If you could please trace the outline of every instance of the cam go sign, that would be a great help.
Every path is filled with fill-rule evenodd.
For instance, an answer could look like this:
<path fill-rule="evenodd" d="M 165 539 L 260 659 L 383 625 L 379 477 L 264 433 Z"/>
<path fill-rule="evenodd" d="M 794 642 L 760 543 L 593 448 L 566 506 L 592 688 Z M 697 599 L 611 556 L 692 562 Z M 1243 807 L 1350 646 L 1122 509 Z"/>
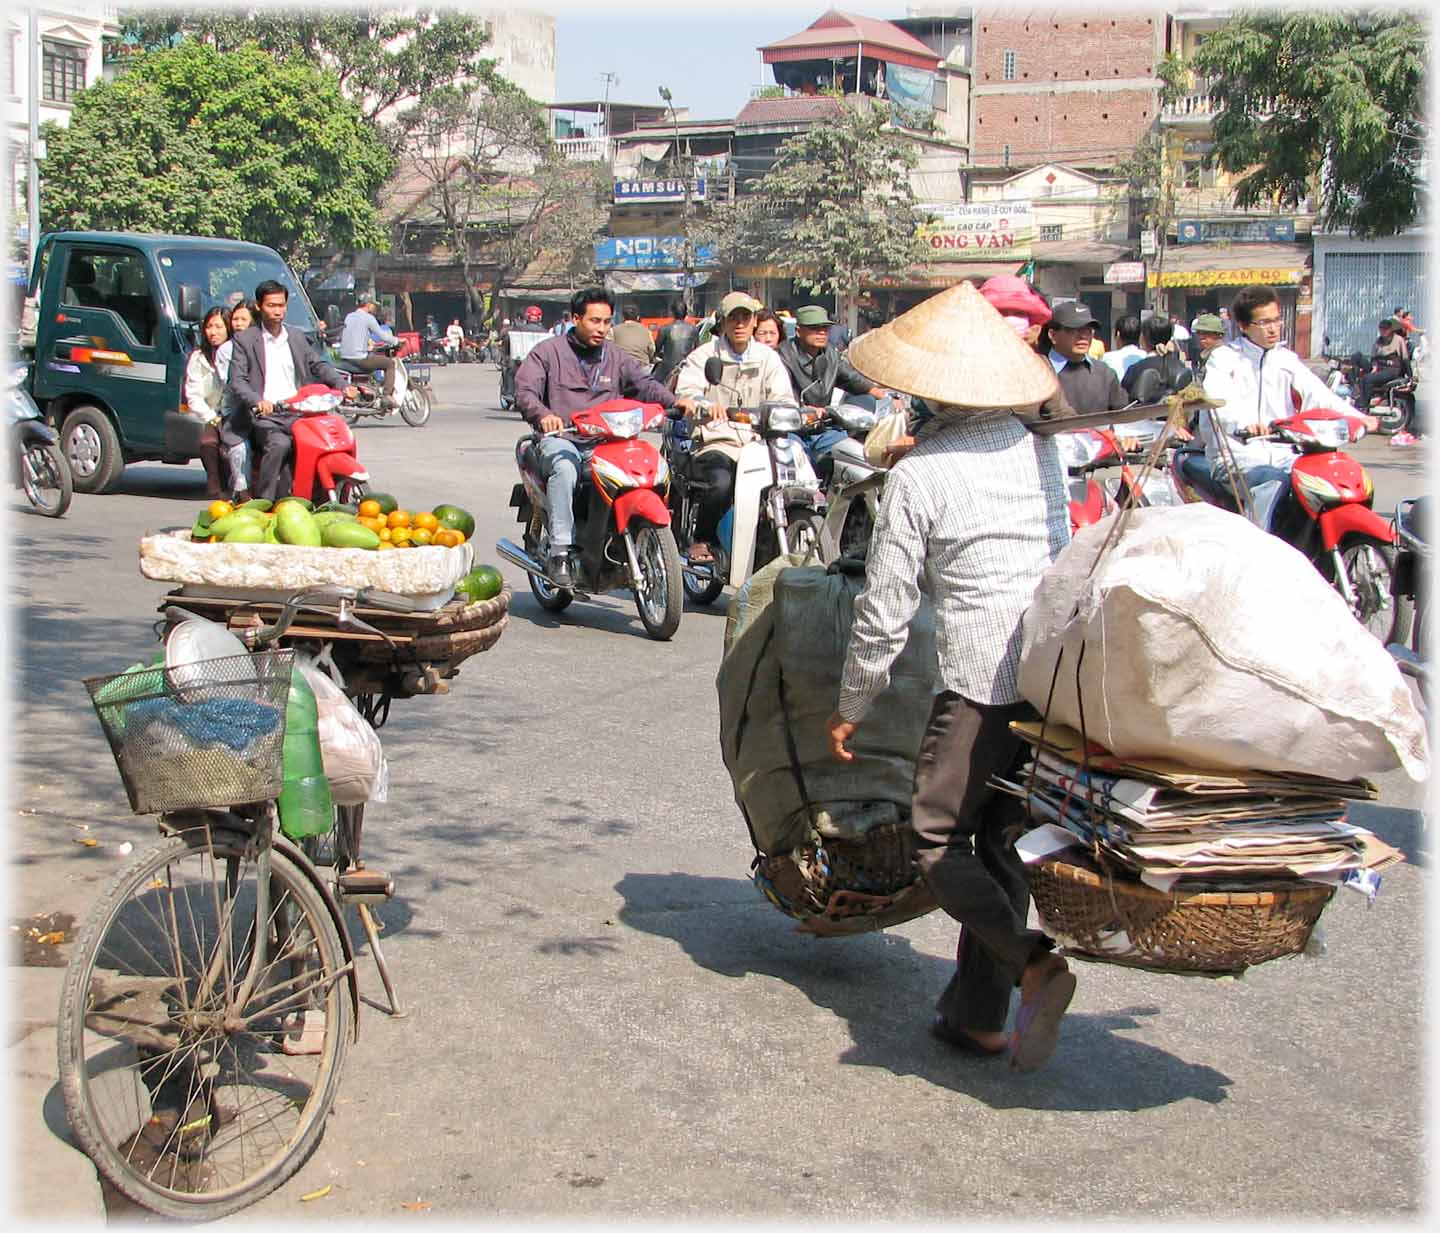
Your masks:
<path fill-rule="evenodd" d="M 939 260 L 961 253 L 971 260 L 1015 261 L 1030 258 L 1034 231 L 1031 201 L 1024 200 L 977 204 L 948 204 L 929 208 L 934 220 L 920 226 L 916 232 Z"/>

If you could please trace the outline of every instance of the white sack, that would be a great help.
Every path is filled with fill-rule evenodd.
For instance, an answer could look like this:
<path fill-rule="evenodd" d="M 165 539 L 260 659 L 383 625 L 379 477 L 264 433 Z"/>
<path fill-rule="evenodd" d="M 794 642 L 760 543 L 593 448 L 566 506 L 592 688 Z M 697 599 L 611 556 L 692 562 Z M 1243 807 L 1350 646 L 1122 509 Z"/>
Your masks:
<path fill-rule="evenodd" d="M 1044 576 L 1024 622 L 1020 690 L 1044 714 L 1058 655 L 1065 650 L 1048 715 L 1079 731 L 1076 662 L 1083 641 L 1085 648 L 1079 679 L 1088 736 L 1121 756 L 1164 756 L 1199 766 L 1298 772 L 1344 779 L 1384 773 L 1402 767 L 1416 781 L 1429 774 L 1425 726 L 1402 675 L 1382 645 L 1355 620 L 1344 601 L 1301 553 L 1237 515 L 1202 504 L 1136 510 L 1092 578 L 1086 576 L 1115 517 L 1080 530 Z"/>
<path fill-rule="evenodd" d="M 318 716 L 318 735 L 324 771 L 330 787 L 332 799 L 336 805 L 355 805 L 370 801 L 385 801 L 388 789 L 388 770 L 379 736 L 329 676 L 310 659 L 299 660 L 301 671 L 315 696 Z"/>

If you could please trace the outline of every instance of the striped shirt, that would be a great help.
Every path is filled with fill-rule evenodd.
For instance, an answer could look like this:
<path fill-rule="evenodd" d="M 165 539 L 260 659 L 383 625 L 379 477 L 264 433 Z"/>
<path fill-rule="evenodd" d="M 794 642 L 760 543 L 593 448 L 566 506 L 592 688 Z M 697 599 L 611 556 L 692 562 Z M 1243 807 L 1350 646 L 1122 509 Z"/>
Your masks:
<path fill-rule="evenodd" d="M 842 678 L 838 711 L 847 722 L 858 723 L 874 698 L 888 685 L 891 663 L 902 650 L 923 589 L 935 605 L 940 690 L 953 691 L 980 705 L 1005 705 L 1019 700 L 1017 681 L 1022 619 L 1042 575 L 1069 540 L 1066 482 L 1054 440 L 1031 433 L 1009 413 L 945 415 L 889 473 L 870 548 L 864 589 L 856 599 L 852 632 Z"/>

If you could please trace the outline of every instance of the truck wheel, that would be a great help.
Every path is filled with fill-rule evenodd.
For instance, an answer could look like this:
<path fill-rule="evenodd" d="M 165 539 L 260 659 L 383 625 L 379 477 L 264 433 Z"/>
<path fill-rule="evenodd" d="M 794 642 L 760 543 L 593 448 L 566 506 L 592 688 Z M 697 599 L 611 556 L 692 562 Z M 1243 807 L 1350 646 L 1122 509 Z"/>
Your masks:
<path fill-rule="evenodd" d="M 100 494 L 111 492 L 119 483 L 125 464 L 120 442 L 113 423 L 103 411 L 93 405 L 81 404 L 72 409 L 65 419 L 61 433 L 61 446 L 71 469 L 75 490 L 83 493 Z"/>

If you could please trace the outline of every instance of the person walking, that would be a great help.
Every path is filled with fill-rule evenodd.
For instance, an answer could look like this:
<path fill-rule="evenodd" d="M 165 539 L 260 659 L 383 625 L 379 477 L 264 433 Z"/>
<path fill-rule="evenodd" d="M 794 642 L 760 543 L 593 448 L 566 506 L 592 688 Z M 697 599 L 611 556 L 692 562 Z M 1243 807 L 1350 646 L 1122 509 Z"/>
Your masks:
<path fill-rule="evenodd" d="M 653 368 L 655 357 L 655 342 L 648 327 L 641 322 L 638 306 L 627 304 L 622 309 L 622 323 L 613 330 L 611 340 L 616 346 L 629 355 L 648 372 Z"/>
<path fill-rule="evenodd" d="M 1054 440 L 1029 433 L 1023 421 L 1056 395 L 1055 370 L 1029 348 L 972 285 L 962 282 L 854 342 L 850 359 L 872 381 L 929 401 L 937 422 L 889 472 L 871 544 L 864 588 L 857 598 L 837 706 L 826 725 L 832 755 L 843 762 L 905 641 L 923 590 L 934 604 L 939 666 L 936 697 L 917 758 L 911 817 L 917 871 L 942 908 L 961 925 L 954 974 L 939 999 L 931 1033 L 965 1053 L 989 1059 L 1008 1055 L 1013 1069 L 1035 1070 L 1050 1058 L 1077 982 L 1044 933 L 1027 928 L 1028 883 L 1008 829 L 1017 819 L 1018 802 L 990 787 L 990 776 L 1016 776 L 1026 754 L 1009 723 L 1033 714 L 1020 699 L 1017 681 L 1022 618 L 1044 573 L 1068 541 L 1067 490 Z M 1003 1032 L 1016 986 L 1022 998 L 1013 1035 Z"/>

